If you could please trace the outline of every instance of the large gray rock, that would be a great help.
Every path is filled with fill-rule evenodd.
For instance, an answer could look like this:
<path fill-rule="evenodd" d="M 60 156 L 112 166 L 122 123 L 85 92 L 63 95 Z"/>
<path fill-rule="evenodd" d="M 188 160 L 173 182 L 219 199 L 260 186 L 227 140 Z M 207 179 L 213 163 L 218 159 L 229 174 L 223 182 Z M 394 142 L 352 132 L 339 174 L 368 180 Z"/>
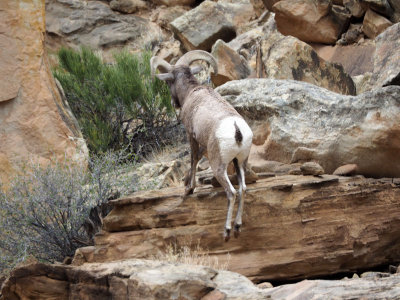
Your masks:
<path fill-rule="evenodd" d="M 288 284 L 273 288 L 269 283 L 263 284 L 266 288 L 257 287 L 245 277 L 234 272 L 214 270 L 208 267 L 136 259 L 97 264 L 87 264 L 83 266 L 51 265 L 38 263 L 20 267 L 12 272 L 10 277 L 6 280 L 0 292 L 0 299 L 37 299 L 39 294 L 41 299 L 135 299 L 152 300 L 156 299 L 213 300 L 255 300 L 270 299 L 275 300 L 298 299 L 306 299 L 325 300 L 329 294 L 329 299 L 366 299 L 371 300 L 396 299 L 400 298 L 400 275 L 398 274 L 381 277 L 369 277 L 344 280 L 306 280 L 293 284 Z"/>
<path fill-rule="evenodd" d="M 372 73 L 371 82 L 374 88 L 391 85 L 400 85 L 400 22 L 387 29 L 381 34 L 376 38 L 376 49 L 374 57 L 374 68 Z"/>
<path fill-rule="evenodd" d="M 396 299 L 400 299 L 400 289 L 399 285 L 400 281 L 400 274 L 394 275 L 382 278 L 366 278 L 347 280 L 305 280 L 295 284 L 284 285 L 270 290 L 266 293 L 270 299 L 311 299 L 315 300 L 336 299 L 356 299 L 373 300 Z"/>
<path fill-rule="evenodd" d="M 234 38 L 239 28 L 249 21 L 249 20 L 256 15 L 249 1 L 243 0 L 233 3 L 223 2 L 215 2 L 208 0 L 201 3 L 201 4 L 170 23 L 171 29 L 187 50 L 200 49 L 210 51 L 213 44 L 219 39 L 228 42 Z"/>
<path fill-rule="evenodd" d="M 312 47 L 296 38 L 289 36 L 285 36 L 278 32 L 273 13 L 271 13 L 268 19 L 264 24 L 238 36 L 228 44 L 231 48 L 240 53 L 246 54 L 250 65 L 253 70 L 253 77 L 259 77 L 281 79 L 291 79 L 308 82 L 328 89 L 335 92 L 354 95 L 356 91 L 352 78 L 344 71 L 342 66 L 338 64 L 328 62 L 319 57 Z"/>
<path fill-rule="evenodd" d="M 72 46 L 76 46 L 85 45 L 94 48 L 106 48 L 111 46 L 128 45 L 135 49 L 141 49 L 144 44 L 159 36 L 160 28 L 156 25 L 142 18 L 132 15 L 124 15 L 114 12 L 107 3 L 99 1 L 88 1 L 86 2 L 74 0 L 48 0 L 46 4 L 46 29 L 50 36 L 57 36 L 62 38 Z"/>
<path fill-rule="evenodd" d="M 371 39 L 374 39 L 387 28 L 393 25 L 389 20 L 382 16 L 376 13 L 369 9 L 365 15 L 363 22 L 363 26 L 362 26 L 364 34 L 367 36 Z"/>
<path fill-rule="evenodd" d="M 4 284 L 1 291 L 0 299 L 37 299 L 39 294 L 41 299 L 139 299 L 143 300 L 160 299 L 182 299 L 189 300 L 210 299 L 210 293 L 217 293 L 225 299 L 265 299 L 266 291 L 258 288 L 244 276 L 226 271 L 218 271 L 208 267 L 147 260 L 126 260 L 100 264 L 88 264 L 80 266 L 33 264 L 19 268 L 12 272 L 10 277 Z"/>
<path fill-rule="evenodd" d="M 265 140 L 263 144 L 259 141 L 259 146 L 253 147 L 253 154 L 268 160 L 274 160 L 287 163 L 302 162 L 314 160 L 320 164 L 329 175 L 338 167 L 345 164 L 354 163 L 358 165 L 358 173 L 375 177 L 400 177 L 400 127 L 399 123 L 400 115 L 400 87 L 389 87 L 375 90 L 356 96 L 343 96 L 309 84 L 301 82 L 265 79 L 246 79 L 238 81 L 231 81 L 217 88 L 218 92 L 234 106 L 252 125 L 256 133 L 255 137 L 263 135 L 256 132 L 265 132 Z"/>

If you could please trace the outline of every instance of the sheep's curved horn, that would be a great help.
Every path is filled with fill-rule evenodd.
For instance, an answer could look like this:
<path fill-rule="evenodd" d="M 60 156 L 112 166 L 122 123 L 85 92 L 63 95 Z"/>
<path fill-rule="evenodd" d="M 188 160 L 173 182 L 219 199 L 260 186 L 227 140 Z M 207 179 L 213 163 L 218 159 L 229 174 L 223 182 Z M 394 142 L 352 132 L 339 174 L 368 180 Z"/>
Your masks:
<path fill-rule="evenodd" d="M 217 74 L 218 70 L 217 63 L 214 57 L 209 53 L 205 51 L 201 50 L 194 50 L 186 53 L 177 61 L 175 65 L 185 65 L 189 66 L 193 61 L 199 60 L 203 60 L 207 62 L 212 66 L 213 70 L 213 74 Z"/>
<path fill-rule="evenodd" d="M 157 69 L 160 68 L 161 72 L 166 73 L 170 73 L 172 69 L 172 67 L 169 63 L 157 56 L 153 56 L 150 60 L 151 74 L 153 76 L 155 76 L 156 72 Z"/>

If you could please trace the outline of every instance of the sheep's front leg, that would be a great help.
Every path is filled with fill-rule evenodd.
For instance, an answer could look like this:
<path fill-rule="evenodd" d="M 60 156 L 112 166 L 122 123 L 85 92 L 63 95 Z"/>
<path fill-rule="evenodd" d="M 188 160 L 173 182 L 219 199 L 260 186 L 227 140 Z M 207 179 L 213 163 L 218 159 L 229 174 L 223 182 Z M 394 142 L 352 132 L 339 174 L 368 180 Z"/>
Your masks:
<path fill-rule="evenodd" d="M 184 196 L 191 194 L 193 194 L 195 187 L 196 183 L 196 179 L 195 177 L 197 165 L 200 158 L 199 157 L 200 153 L 199 149 L 199 145 L 195 139 L 191 137 L 190 136 L 191 156 L 191 168 L 190 168 L 188 176 L 186 176 L 185 181 L 185 187 L 186 185 L 185 192 Z"/>

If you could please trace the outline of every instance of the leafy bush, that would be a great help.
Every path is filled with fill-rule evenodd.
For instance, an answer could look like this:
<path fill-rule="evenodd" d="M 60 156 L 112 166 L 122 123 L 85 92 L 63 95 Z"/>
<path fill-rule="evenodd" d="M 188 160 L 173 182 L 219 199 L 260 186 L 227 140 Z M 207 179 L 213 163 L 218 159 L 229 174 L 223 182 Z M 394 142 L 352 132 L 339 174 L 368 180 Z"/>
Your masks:
<path fill-rule="evenodd" d="M 31 255 L 45 261 L 59 261 L 68 256 L 72 256 L 77 248 L 93 244 L 93 235 L 101 225 L 101 219 L 109 210 L 107 203 L 108 199 L 132 192 L 137 183 L 131 178 L 124 176 L 126 168 L 131 166 L 121 166 L 121 161 L 127 161 L 121 153 L 108 153 L 100 157 L 94 157 L 90 163 L 90 172 L 84 167 L 64 162 L 50 165 L 45 167 L 35 164 L 31 164 L 21 170 L 21 174 L 15 177 L 6 191 L 0 187 L 0 270 L 11 267 L 20 261 Z"/>
<path fill-rule="evenodd" d="M 101 58 L 88 48 L 83 48 L 79 51 L 63 48 L 58 53 L 59 65 L 54 71 L 54 76 L 60 81 L 70 106 L 79 123 L 90 150 L 95 153 L 102 153 L 111 149 L 115 150 L 128 145 L 132 146 L 131 151 L 139 155 L 146 154 L 155 147 L 159 147 L 173 140 L 173 130 L 177 125 L 173 120 L 168 87 L 160 80 L 151 78 L 150 62 L 151 52 L 144 52 L 140 55 L 132 55 L 125 51 L 114 55 L 115 63 L 111 64 L 103 62 Z"/>

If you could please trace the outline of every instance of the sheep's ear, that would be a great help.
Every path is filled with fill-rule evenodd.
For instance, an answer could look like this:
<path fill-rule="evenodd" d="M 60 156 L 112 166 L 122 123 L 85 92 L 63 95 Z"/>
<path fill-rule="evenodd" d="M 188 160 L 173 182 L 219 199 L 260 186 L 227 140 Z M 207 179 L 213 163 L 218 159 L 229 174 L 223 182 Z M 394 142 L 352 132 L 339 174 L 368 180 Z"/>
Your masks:
<path fill-rule="evenodd" d="M 162 73 L 160 74 L 156 74 L 156 77 L 161 80 L 165 81 L 170 80 L 174 80 L 174 75 L 171 73 Z"/>
<path fill-rule="evenodd" d="M 194 75 L 199 73 L 204 69 L 200 66 L 194 66 L 196 67 L 192 67 L 190 68 L 191 74 L 192 74 Z"/>

